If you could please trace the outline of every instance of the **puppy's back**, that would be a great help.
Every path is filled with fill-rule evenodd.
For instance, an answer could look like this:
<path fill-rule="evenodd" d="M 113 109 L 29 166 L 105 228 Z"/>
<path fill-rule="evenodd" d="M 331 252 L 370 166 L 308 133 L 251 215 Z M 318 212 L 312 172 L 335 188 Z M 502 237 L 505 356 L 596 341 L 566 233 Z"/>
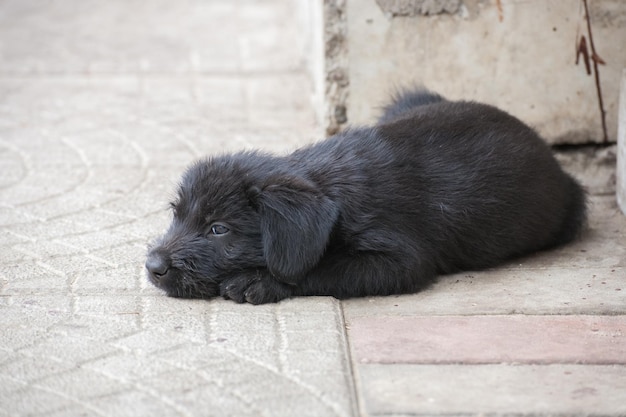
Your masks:
<path fill-rule="evenodd" d="M 382 120 L 392 115 L 391 120 L 377 126 L 382 138 L 394 148 L 398 166 L 414 166 L 414 181 L 422 193 L 411 203 L 420 207 L 420 229 L 426 231 L 418 238 L 426 242 L 439 257 L 438 266 L 442 272 L 493 266 L 506 259 L 569 242 L 577 236 L 585 223 L 586 213 L 585 193 L 577 182 L 560 168 L 546 143 L 529 127 L 514 117 L 492 106 L 470 102 L 451 102 L 435 95 L 431 96 L 418 92 L 414 94 L 408 93 L 395 102 Z M 393 113 L 403 108 L 404 113 Z"/>

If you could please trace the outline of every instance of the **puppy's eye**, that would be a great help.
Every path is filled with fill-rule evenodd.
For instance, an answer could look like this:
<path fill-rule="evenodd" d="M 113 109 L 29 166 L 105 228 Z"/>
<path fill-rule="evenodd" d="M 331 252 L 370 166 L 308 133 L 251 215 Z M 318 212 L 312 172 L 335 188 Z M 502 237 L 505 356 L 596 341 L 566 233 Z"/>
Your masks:
<path fill-rule="evenodd" d="M 212 232 L 210 233 L 217 236 L 219 235 L 223 235 L 229 232 L 229 228 L 223 225 L 219 224 L 216 224 L 212 225 L 210 231 Z"/>

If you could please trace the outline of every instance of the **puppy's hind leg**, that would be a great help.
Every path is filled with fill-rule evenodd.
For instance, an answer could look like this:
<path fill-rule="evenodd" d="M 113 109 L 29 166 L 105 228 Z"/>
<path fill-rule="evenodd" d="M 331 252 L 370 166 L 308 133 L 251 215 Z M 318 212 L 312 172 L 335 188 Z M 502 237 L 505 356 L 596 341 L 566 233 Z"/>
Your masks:
<path fill-rule="evenodd" d="M 374 251 L 362 251 L 348 257 L 334 257 L 321 264 L 315 269 L 302 281 L 298 283 L 297 295 L 330 295 L 340 299 L 356 297 L 410 293 L 417 292 L 432 283 L 436 277 L 435 267 L 429 263 L 421 261 L 413 257 Z"/>

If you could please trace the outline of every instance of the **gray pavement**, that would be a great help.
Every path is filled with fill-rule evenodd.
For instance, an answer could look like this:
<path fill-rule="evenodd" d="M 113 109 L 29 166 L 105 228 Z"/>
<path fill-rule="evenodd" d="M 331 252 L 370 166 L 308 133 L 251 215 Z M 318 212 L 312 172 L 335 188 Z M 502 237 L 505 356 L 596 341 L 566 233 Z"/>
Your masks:
<path fill-rule="evenodd" d="M 620 214 L 611 195 L 593 196 L 591 226 L 581 241 L 559 250 L 519 260 L 490 271 L 465 273 L 444 277 L 434 286 L 417 295 L 340 301 L 323 297 L 301 298 L 263 306 L 240 305 L 222 300 L 206 301 L 170 299 L 147 283 L 142 267 L 147 243 L 164 229 L 170 219 L 166 208 L 179 175 L 187 164 L 202 155 L 254 147 L 281 153 L 320 137 L 309 101 L 311 85 L 306 73 L 293 2 L 279 0 L 212 2 L 150 0 L 145 2 L 68 0 L 48 3 L 8 0 L 0 3 L 0 416 L 315 416 L 626 415 L 626 218 Z"/>

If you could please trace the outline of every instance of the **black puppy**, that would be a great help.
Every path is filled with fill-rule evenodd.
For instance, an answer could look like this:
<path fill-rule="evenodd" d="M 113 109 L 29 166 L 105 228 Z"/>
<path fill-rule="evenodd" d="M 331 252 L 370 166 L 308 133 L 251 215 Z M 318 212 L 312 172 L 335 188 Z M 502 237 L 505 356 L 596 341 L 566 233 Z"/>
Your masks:
<path fill-rule="evenodd" d="M 267 303 L 298 295 L 329 295 L 340 298 L 413 292 L 433 281 L 437 274 L 491 267 L 509 258 L 571 242 L 581 230 L 586 218 L 585 194 L 577 182 L 562 170 L 543 141 L 531 128 L 512 116 L 493 107 L 472 102 L 452 102 L 422 89 L 399 94 L 375 127 L 354 128 L 282 157 L 255 152 L 245 152 L 198 161 L 184 173 L 173 208 L 173 220 L 168 232 L 151 247 L 146 262 L 149 279 L 170 296 L 209 298 L 219 295 L 240 302 Z"/>

